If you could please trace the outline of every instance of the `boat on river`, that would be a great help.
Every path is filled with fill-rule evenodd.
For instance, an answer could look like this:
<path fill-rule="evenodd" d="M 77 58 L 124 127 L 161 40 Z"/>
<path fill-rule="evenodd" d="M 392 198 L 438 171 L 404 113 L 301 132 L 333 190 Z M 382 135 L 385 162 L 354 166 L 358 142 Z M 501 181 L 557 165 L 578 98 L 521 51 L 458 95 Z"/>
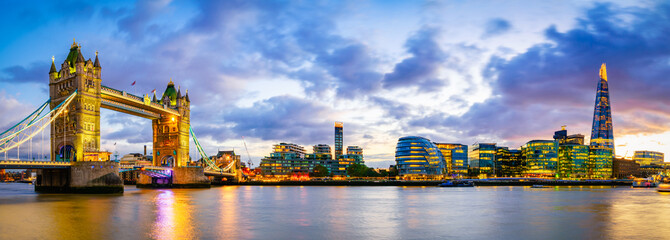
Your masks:
<path fill-rule="evenodd" d="M 541 185 L 532 185 L 531 188 L 551 188 L 549 186 Z"/>
<path fill-rule="evenodd" d="M 650 188 L 657 187 L 657 182 L 650 178 L 637 178 L 633 180 L 632 187 L 637 188 Z"/>
<path fill-rule="evenodd" d="M 657 190 L 659 192 L 670 192 L 670 184 L 668 183 L 663 183 L 658 185 Z"/>
<path fill-rule="evenodd" d="M 465 182 L 457 181 L 449 181 L 442 183 L 438 184 L 438 187 L 475 187 L 474 182 L 470 181 Z"/>

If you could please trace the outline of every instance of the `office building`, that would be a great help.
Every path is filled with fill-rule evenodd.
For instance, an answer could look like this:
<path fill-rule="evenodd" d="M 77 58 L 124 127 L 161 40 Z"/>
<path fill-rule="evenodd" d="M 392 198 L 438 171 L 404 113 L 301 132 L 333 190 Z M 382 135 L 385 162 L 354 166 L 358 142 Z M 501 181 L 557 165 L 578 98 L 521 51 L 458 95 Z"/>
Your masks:
<path fill-rule="evenodd" d="M 478 175 L 495 176 L 495 160 L 497 148 L 495 143 L 478 143 L 473 145 L 469 153 L 468 157 L 470 165 L 470 170 L 472 175 Z"/>
<path fill-rule="evenodd" d="M 657 165 L 662 165 L 664 162 L 664 153 L 652 151 L 635 151 L 633 158 L 633 160 L 642 166 Z"/>
<path fill-rule="evenodd" d="M 557 169 L 558 151 L 558 142 L 550 140 L 531 140 L 522 147 L 522 153 L 525 159 L 526 164 L 525 173 L 526 176 L 537 177 L 554 177 Z"/>
<path fill-rule="evenodd" d="M 463 176 L 467 174 L 468 166 L 468 145 L 449 143 L 434 143 L 439 149 L 442 154 L 446 164 L 447 172 L 450 175 L 458 175 Z"/>
<path fill-rule="evenodd" d="M 589 165 L 591 168 L 589 172 L 592 178 L 608 178 L 612 176 L 612 163 L 615 151 L 614 148 L 613 127 L 607 76 L 605 63 L 602 63 L 600 71 L 600 79 L 597 88 L 597 92 L 595 102 L 592 131 L 590 142 Z"/>
<path fill-rule="evenodd" d="M 441 178 L 446 172 L 446 163 L 440 151 L 436 145 L 426 138 L 414 136 L 409 136 L 405 137 L 399 138 L 396 149 L 396 165 L 399 175 L 406 179 L 437 178 Z"/>
<path fill-rule="evenodd" d="M 515 149 L 510 150 L 508 147 L 497 147 L 496 152 L 495 162 L 496 172 L 496 176 L 501 177 L 519 177 L 523 175 L 525 164 L 524 157 L 521 150 Z"/>

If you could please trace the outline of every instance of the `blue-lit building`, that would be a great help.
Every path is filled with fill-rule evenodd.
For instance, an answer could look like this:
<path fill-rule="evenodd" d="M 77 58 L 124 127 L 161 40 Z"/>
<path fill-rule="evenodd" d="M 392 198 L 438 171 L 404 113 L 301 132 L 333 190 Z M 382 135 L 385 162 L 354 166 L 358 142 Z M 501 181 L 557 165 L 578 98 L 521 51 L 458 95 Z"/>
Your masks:
<path fill-rule="evenodd" d="M 522 147 L 522 153 L 524 156 L 526 164 L 525 173 L 526 176 L 539 177 L 555 177 L 558 160 L 558 142 L 551 140 L 534 140 L 530 141 Z"/>
<path fill-rule="evenodd" d="M 484 174 L 488 176 L 495 176 L 495 169 L 496 171 L 495 162 L 497 148 L 495 143 L 478 143 L 473 145 L 469 154 L 470 169 L 472 174 L 479 175 Z"/>
<path fill-rule="evenodd" d="M 450 175 L 466 175 L 468 168 L 468 145 L 449 143 L 435 143 L 441 152 L 446 163 L 447 173 Z"/>
<path fill-rule="evenodd" d="M 395 158 L 396 156 L 396 165 L 399 175 L 405 179 L 428 178 L 441 178 L 446 172 L 446 163 L 438 147 L 428 139 L 422 137 L 412 136 L 407 136 L 399 139 L 397 144 Z"/>
<path fill-rule="evenodd" d="M 589 154 L 589 173 L 591 178 L 610 178 L 612 175 L 612 163 L 614 156 L 614 147 L 613 128 L 608 83 L 605 64 L 603 63 L 600 70 L 600 79 L 598 84 L 595 102 L 592 131 Z"/>
<path fill-rule="evenodd" d="M 590 147 L 584 144 L 584 136 L 580 134 L 571 135 L 567 135 L 567 131 L 564 126 L 561 130 L 555 132 L 554 137 L 555 141 L 558 142 L 558 154 L 556 176 L 558 178 L 566 179 L 583 178 L 587 178 L 589 175 L 589 155 Z"/>

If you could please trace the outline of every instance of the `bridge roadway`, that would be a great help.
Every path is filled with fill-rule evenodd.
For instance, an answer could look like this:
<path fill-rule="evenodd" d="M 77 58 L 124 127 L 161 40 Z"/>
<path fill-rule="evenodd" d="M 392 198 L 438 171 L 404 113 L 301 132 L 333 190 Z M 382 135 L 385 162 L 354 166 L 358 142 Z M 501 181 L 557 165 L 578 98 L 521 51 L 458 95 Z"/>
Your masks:
<path fill-rule="evenodd" d="M 72 162 L 39 161 L 31 161 L 9 160 L 0 160 L 0 169 L 66 169 L 72 166 Z M 159 175 L 164 177 L 171 174 L 172 168 L 168 167 L 151 166 L 143 165 L 120 165 L 119 170 L 121 172 L 137 170 L 138 171 L 143 171 L 149 175 Z M 228 177 L 235 177 L 237 174 L 232 173 L 209 170 L 204 171 L 205 176 Z"/>
<path fill-rule="evenodd" d="M 69 162 L 65 162 L 43 161 L 30 161 L 8 160 L 0 160 L 0 169 L 63 169 L 70 168 L 72 164 Z"/>

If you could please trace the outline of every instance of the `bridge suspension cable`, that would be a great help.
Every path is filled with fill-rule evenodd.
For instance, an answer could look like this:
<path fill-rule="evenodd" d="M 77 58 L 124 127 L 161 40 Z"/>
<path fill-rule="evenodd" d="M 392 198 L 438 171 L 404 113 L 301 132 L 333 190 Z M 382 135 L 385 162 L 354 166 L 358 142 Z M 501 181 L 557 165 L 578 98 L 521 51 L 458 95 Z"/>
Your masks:
<path fill-rule="evenodd" d="M 189 128 L 189 130 L 190 134 L 194 141 L 196 148 L 198 152 L 210 169 L 217 171 L 224 172 L 232 171 L 231 170 L 235 164 L 235 161 L 231 161 L 228 165 L 222 168 L 216 165 L 207 155 L 202 148 L 192 128 Z"/>
<path fill-rule="evenodd" d="M 56 117 L 62 114 L 73 100 L 77 92 L 76 90 L 71 94 L 62 102 L 49 112 L 42 114 L 51 101 L 50 99 L 48 100 L 28 116 L 7 130 L 0 134 L 0 153 L 5 153 L 10 150 L 18 147 L 25 142 L 31 139 L 43 130 L 56 119 Z"/>

